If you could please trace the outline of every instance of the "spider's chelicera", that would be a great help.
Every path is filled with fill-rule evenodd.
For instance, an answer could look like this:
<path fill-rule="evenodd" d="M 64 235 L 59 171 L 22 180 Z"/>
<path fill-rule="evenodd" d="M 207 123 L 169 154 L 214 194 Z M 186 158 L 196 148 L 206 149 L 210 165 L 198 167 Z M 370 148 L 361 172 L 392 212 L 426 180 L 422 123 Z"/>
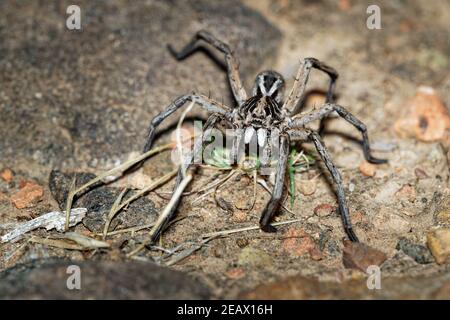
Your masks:
<path fill-rule="evenodd" d="M 151 122 L 144 151 L 150 150 L 155 136 L 155 130 L 163 121 L 189 101 L 198 105 L 211 114 L 205 124 L 202 138 L 194 143 L 194 150 L 181 166 L 175 189 L 181 181 L 183 173 L 203 149 L 203 145 L 211 135 L 212 130 L 222 122 L 234 129 L 231 151 L 231 161 L 238 163 L 244 149 L 253 139 L 258 146 L 269 148 L 272 160 L 276 154 L 275 181 L 271 197 L 263 210 L 260 220 L 260 227 L 263 231 L 272 232 L 277 230 L 269 224 L 281 201 L 291 141 L 312 142 L 330 173 L 335 184 L 339 210 L 345 230 L 351 241 L 358 241 L 351 224 L 341 176 L 333 162 L 321 138 L 324 118 L 335 112 L 355 127 L 361 132 L 364 156 L 367 161 L 375 164 L 386 163 L 387 160 L 375 158 L 371 154 L 366 126 L 342 106 L 333 103 L 334 86 L 339 74 L 332 68 L 314 58 L 305 58 L 296 75 L 292 89 L 284 101 L 284 82 L 283 76 L 274 71 L 264 71 L 257 75 L 250 98 L 242 84 L 238 70 L 238 63 L 228 45 L 217 39 L 207 31 L 199 31 L 190 42 L 178 53 L 169 45 L 169 49 L 179 61 L 195 51 L 198 40 L 203 40 L 225 55 L 229 81 L 236 105 L 233 109 L 204 95 L 193 93 L 181 96 L 169 105 L 166 110 L 155 117 Z M 305 88 L 312 68 L 325 72 L 330 78 L 326 101 L 320 108 L 304 114 L 298 114 L 298 109 L 305 94 Z M 305 126 L 314 120 L 320 120 L 320 128 L 317 132 Z M 166 219 L 166 223 L 174 216 L 178 202 Z M 165 226 L 164 223 L 154 235 L 155 240 Z"/>

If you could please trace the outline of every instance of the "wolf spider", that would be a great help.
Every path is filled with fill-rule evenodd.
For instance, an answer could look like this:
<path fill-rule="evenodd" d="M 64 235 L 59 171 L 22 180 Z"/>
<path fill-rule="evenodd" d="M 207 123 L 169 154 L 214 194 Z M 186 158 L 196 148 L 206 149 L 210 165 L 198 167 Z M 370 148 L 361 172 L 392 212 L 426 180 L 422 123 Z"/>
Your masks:
<path fill-rule="evenodd" d="M 233 151 L 241 145 L 243 137 L 247 144 L 250 136 L 256 134 L 259 146 L 265 144 L 269 132 L 275 129 L 280 131 L 279 156 L 276 168 L 275 181 L 272 194 L 262 213 L 259 223 L 261 229 L 266 232 L 273 232 L 277 230 L 269 224 L 281 201 L 290 145 L 290 141 L 312 142 L 330 173 L 335 184 L 339 210 L 343 223 L 344 229 L 351 241 L 358 242 L 358 238 L 354 232 L 351 224 L 341 176 L 333 162 L 321 138 L 321 134 L 306 127 L 308 123 L 319 119 L 323 130 L 323 120 L 334 112 L 358 129 L 362 135 L 362 144 L 365 159 L 369 162 L 377 164 L 386 163 L 387 160 L 375 158 L 371 155 L 367 130 L 365 125 L 342 106 L 333 103 L 333 97 L 335 85 L 338 74 L 334 69 L 314 58 L 305 58 L 296 75 L 292 89 L 283 103 L 283 97 L 285 81 L 281 75 L 274 71 L 263 71 L 257 75 L 250 98 L 243 87 L 238 70 L 238 64 L 229 46 L 206 31 L 199 31 L 181 51 L 177 52 L 169 44 L 168 48 L 177 60 L 184 59 L 197 49 L 197 43 L 202 40 L 225 55 L 229 83 L 235 100 L 237 104 L 233 109 L 204 95 L 193 93 L 180 96 L 151 121 L 144 152 L 150 151 L 155 135 L 155 130 L 163 121 L 189 101 L 201 106 L 205 110 L 212 114 L 208 119 L 205 125 L 205 136 L 194 147 L 194 155 L 201 150 L 205 138 L 216 124 L 222 121 L 235 128 L 242 133 L 234 138 Z M 312 67 L 327 74 L 330 80 L 325 103 L 319 109 L 300 115 L 295 114 L 305 94 L 305 89 Z M 184 172 L 192 162 L 192 155 L 183 161 L 178 175 L 175 190 L 180 183 Z M 155 232 L 152 240 L 156 240 L 162 230 L 173 216 L 179 203 L 179 198 L 162 226 Z M 236 160 L 237 152 L 232 152 L 232 157 Z"/>

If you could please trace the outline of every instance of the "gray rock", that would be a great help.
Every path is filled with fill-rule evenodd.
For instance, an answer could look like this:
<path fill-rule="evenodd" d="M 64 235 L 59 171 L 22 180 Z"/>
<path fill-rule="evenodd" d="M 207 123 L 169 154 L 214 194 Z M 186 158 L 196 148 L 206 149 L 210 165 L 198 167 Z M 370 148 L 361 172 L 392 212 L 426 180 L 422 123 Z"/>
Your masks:
<path fill-rule="evenodd" d="M 432 300 L 437 299 L 448 300 L 450 296 L 450 272 L 427 276 L 411 277 L 407 276 L 403 277 L 383 277 L 380 290 L 372 290 L 368 289 L 368 279 L 364 278 L 347 280 L 338 282 L 324 281 L 320 281 L 314 278 L 308 278 L 301 276 L 288 277 L 275 282 L 267 283 L 262 284 L 251 290 L 239 294 L 238 299 L 263 300 L 323 300 L 338 299 L 347 300 L 364 299 L 383 300 L 387 299 L 392 300 L 402 300 L 425 299 Z"/>
<path fill-rule="evenodd" d="M 421 264 L 425 264 L 432 263 L 434 260 L 428 248 L 422 245 L 416 244 L 406 238 L 402 237 L 399 240 L 395 249 L 403 251 L 407 255 L 414 259 L 417 263 Z"/>
<path fill-rule="evenodd" d="M 241 72 L 250 81 L 262 63 L 275 55 L 281 34 L 258 13 L 235 1 L 137 1 L 132 3 L 120 0 L 95 2 L 86 0 L 77 2 L 81 9 L 81 30 L 68 30 L 65 26 L 67 2 L 53 2 L 45 5 L 35 2 L 6 1 L 0 3 L 0 135 L 0 151 L 4 162 L 11 162 L 18 158 L 34 159 L 39 164 L 60 168 L 77 167 L 87 164 L 95 167 L 109 165 L 126 158 L 128 152 L 142 149 L 149 121 L 178 96 L 195 90 L 230 103 L 230 91 L 223 71 L 202 53 L 195 54 L 182 62 L 177 62 L 169 53 L 166 46 L 169 42 L 179 48 L 187 42 L 198 29 L 207 29 L 230 44 L 240 59 Z"/>
<path fill-rule="evenodd" d="M 117 188 L 113 188 L 106 186 L 94 186 L 86 192 L 82 191 L 73 203 L 73 207 L 84 207 L 88 209 L 88 213 L 83 220 L 83 225 L 93 232 L 102 232 L 105 224 L 107 216 L 111 208 L 121 191 Z M 155 221 L 158 214 L 153 202 L 145 197 L 141 197 L 130 204 L 125 212 L 120 212 L 112 221 L 110 227 L 110 231 L 119 225 L 123 228 L 147 224 Z M 60 206 L 61 210 L 65 210 L 66 201 L 70 185 L 74 176 L 74 173 L 67 174 L 57 170 L 53 170 L 50 175 L 49 182 L 49 187 L 53 196 Z M 77 187 L 96 177 L 95 175 L 88 173 L 76 173 Z M 134 191 L 129 191 L 124 197 L 124 199 L 133 195 Z"/>
<path fill-rule="evenodd" d="M 180 272 L 157 266 L 153 264 L 133 261 L 121 262 L 89 261 L 72 261 L 60 259 L 49 259 L 47 260 L 35 260 L 29 263 L 15 266 L 0 273 L 0 298 L 5 299 L 206 299 L 210 298 L 210 292 L 205 286 Z M 67 285 L 68 279 L 73 273 L 68 273 L 66 268 L 72 264 L 80 267 L 81 285 L 80 290 L 68 290 Z"/>

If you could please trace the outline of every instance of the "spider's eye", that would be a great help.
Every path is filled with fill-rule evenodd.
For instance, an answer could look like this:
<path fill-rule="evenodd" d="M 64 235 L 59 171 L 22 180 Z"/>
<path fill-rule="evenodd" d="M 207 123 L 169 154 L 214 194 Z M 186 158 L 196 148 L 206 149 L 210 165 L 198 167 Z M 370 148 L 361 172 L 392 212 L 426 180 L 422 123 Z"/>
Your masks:
<path fill-rule="evenodd" d="M 275 81 L 276 80 L 272 77 L 266 76 L 264 76 L 263 81 L 263 83 L 267 92 L 269 92 L 273 85 Z"/>
<path fill-rule="evenodd" d="M 273 71 L 264 71 L 257 76 L 254 87 L 253 92 L 254 95 L 258 95 L 269 96 L 276 100 L 277 102 L 281 101 L 282 92 L 284 84 L 283 77 L 279 74 Z"/>

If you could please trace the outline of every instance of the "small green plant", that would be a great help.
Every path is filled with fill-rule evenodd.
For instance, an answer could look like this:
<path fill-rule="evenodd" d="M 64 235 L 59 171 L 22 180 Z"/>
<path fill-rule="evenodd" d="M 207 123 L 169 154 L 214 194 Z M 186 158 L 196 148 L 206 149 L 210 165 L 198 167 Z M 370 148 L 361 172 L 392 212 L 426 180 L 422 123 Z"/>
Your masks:
<path fill-rule="evenodd" d="M 206 164 L 223 170 L 232 169 L 230 162 L 231 155 L 229 150 L 225 148 L 215 148 L 211 151 L 210 155 L 207 156 L 205 160 Z"/>
<path fill-rule="evenodd" d="M 288 164 L 290 203 L 292 208 L 296 199 L 296 193 L 295 174 L 302 172 L 307 171 L 311 165 L 315 163 L 316 160 L 313 154 L 305 153 L 302 149 L 299 153 L 296 148 L 292 148 L 289 157 Z M 205 161 L 210 166 L 223 170 L 231 170 L 232 168 L 230 164 L 230 151 L 224 148 L 214 148 L 209 156 Z M 259 157 L 246 157 L 244 161 L 239 164 L 239 168 L 246 172 L 257 170 L 262 166 Z"/>
<path fill-rule="evenodd" d="M 296 197 L 296 193 L 295 174 L 301 172 L 307 171 L 311 164 L 315 163 L 315 157 L 310 154 L 305 154 L 302 149 L 299 153 L 296 148 L 292 148 L 289 155 L 288 164 L 289 183 L 290 201 L 291 209 L 295 203 Z"/>

